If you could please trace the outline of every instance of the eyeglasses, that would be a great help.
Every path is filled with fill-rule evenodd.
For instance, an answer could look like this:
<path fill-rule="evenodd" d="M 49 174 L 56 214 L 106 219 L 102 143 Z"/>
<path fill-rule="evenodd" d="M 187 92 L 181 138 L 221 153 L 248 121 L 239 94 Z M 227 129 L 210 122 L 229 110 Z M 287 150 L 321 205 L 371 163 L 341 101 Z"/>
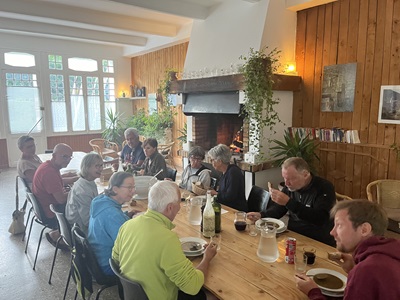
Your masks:
<path fill-rule="evenodd" d="M 135 186 L 122 186 L 121 184 L 120 188 L 125 188 L 129 190 L 129 191 L 133 191 L 135 188 Z"/>
<path fill-rule="evenodd" d="M 73 156 L 67 155 L 62 155 L 61 157 L 65 160 L 69 160 L 73 158 Z"/>
<path fill-rule="evenodd" d="M 200 161 L 203 159 L 199 157 L 190 156 L 189 159 L 193 160 Z"/>

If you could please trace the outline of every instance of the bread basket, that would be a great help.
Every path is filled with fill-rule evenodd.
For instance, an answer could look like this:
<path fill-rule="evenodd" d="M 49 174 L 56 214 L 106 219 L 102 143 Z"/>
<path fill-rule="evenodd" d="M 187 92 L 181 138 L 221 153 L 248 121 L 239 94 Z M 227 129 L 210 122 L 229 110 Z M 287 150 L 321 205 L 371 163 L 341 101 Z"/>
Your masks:
<path fill-rule="evenodd" d="M 197 185 L 195 184 L 197 183 L 192 183 L 192 192 L 197 195 L 204 195 L 206 194 L 208 189 L 209 189 L 209 187 L 203 188 L 201 184 L 201 186 Z"/>

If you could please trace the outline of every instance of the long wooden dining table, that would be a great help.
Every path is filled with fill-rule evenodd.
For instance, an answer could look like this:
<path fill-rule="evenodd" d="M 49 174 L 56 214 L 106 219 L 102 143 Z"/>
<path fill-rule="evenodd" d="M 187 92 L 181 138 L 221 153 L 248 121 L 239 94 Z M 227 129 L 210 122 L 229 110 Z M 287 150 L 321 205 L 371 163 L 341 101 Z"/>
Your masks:
<path fill-rule="evenodd" d="M 347 274 L 335 263 L 329 260 L 327 256 L 328 252 L 337 252 L 335 248 L 289 230 L 277 236 L 279 259 L 273 263 L 266 263 L 257 256 L 257 251 L 260 235 L 250 236 L 247 231 L 238 232 L 234 226 L 235 210 L 226 206 L 221 206 L 227 212 L 221 215 L 222 237 L 221 248 L 211 262 L 204 286 L 211 292 L 220 299 L 238 300 L 243 299 L 307 299 L 309 298 L 296 288 L 294 277 L 295 273 L 294 265 L 285 262 L 285 242 L 288 237 L 296 238 L 297 244 L 297 251 L 302 252 L 304 247 L 309 246 L 316 248 L 316 259 L 314 265 L 307 266 L 307 270 L 314 268 L 324 268 L 337 271 L 345 275 Z M 199 225 L 191 225 L 188 220 L 188 215 L 185 202 L 181 203 L 181 209 L 173 222 L 177 226 L 173 229 L 179 237 L 197 237 L 210 241 L 202 236 Z M 146 210 L 148 201 L 137 201 L 135 206 L 129 206 L 133 209 Z M 191 258 L 194 265 L 200 264 L 202 256 Z"/>

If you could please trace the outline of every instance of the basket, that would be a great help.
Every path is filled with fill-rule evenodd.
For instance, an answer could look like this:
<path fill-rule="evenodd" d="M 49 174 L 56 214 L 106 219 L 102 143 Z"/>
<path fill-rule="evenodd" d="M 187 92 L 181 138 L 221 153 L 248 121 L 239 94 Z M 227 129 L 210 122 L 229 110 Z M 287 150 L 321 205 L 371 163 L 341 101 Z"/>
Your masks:
<path fill-rule="evenodd" d="M 210 188 L 202 188 L 197 185 L 194 183 L 192 183 L 192 192 L 197 195 L 204 195 L 208 192 L 206 191 Z"/>

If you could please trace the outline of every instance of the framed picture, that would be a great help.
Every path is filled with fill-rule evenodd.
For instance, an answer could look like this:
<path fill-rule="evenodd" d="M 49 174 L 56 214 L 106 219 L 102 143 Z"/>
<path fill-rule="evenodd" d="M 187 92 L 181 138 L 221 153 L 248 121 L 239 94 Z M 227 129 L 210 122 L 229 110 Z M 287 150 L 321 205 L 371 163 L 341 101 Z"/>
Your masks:
<path fill-rule="evenodd" d="M 357 64 L 355 63 L 350 63 L 348 64 L 344 64 L 328 66 L 324 66 L 322 87 L 321 108 L 321 112 L 352 112 L 354 108 L 354 102 L 355 88 Z"/>
<path fill-rule="evenodd" d="M 381 86 L 380 99 L 379 107 L 378 122 L 379 123 L 400 124 L 400 85 L 393 86 Z"/>

